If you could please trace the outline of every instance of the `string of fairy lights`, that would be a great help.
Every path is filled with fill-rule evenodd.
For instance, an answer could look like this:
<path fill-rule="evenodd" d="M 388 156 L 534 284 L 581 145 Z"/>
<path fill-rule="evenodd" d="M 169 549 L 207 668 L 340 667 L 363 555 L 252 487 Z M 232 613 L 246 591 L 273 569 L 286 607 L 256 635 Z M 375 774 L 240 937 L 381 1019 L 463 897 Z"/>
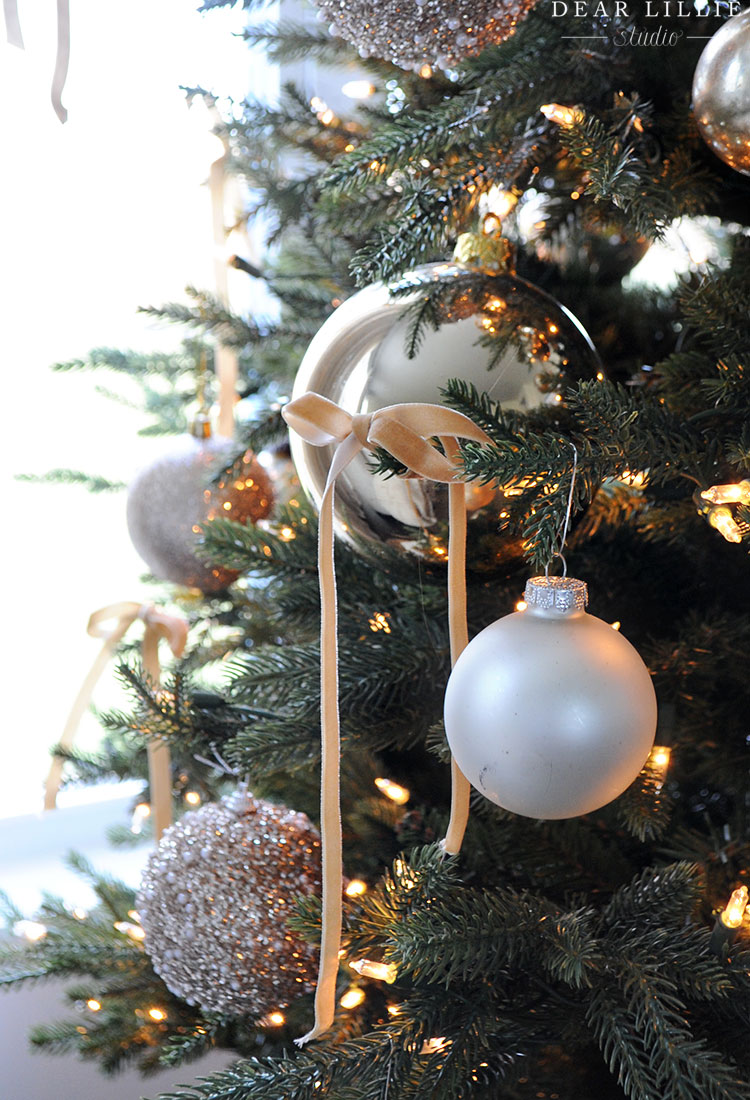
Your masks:
<path fill-rule="evenodd" d="M 715 922 L 710 941 L 711 947 L 718 955 L 725 955 L 736 939 L 743 924 L 750 923 L 748 887 L 743 883 L 735 888 L 726 904 L 714 910 Z M 396 964 L 368 958 L 347 960 L 343 950 L 340 957 L 357 977 L 338 999 L 340 1007 L 350 1012 L 365 1003 L 367 995 L 366 986 L 360 983 L 364 980 L 393 985 L 399 976 Z M 666 780 L 672 753 L 670 746 L 654 745 L 642 771 L 650 780 L 657 795 Z M 412 793 L 404 786 L 387 777 L 378 776 L 373 782 L 381 796 L 399 806 L 407 805 Z M 113 929 L 142 946 L 145 934 L 136 909 L 127 912 L 128 920 L 113 921 Z M 162 1005 L 154 1004 L 132 1010 L 137 1018 L 153 1025 L 168 1026 L 168 1011 Z M 42 921 L 20 920 L 14 926 L 14 932 L 32 942 L 41 941 L 49 930 Z M 286 1022 L 286 1015 L 279 1009 L 269 1012 L 256 1022 L 260 1030 L 282 1028 Z M 424 1041 L 420 1053 L 424 1055 L 439 1053 L 449 1047 L 450 1041 L 442 1035 Z M 344 892 L 349 899 L 355 900 L 367 893 L 368 885 L 363 879 L 355 878 L 347 882 Z M 86 999 L 80 1007 L 92 1014 L 100 1013 L 106 1006 L 106 993 Z M 135 807 L 133 815 L 134 824 L 139 832 L 150 815 L 150 805 L 144 802 Z M 410 883 L 407 865 L 398 859 L 394 866 L 399 886 L 408 889 Z M 85 909 L 76 906 L 69 911 L 76 920 L 85 921 L 89 915 Z M 389 1017 L 398 1017 L 403 1007 L 396 1002 L 386 1004 Z M 190 805 L 198 804 L 186 796 L 194 793 L 200 803 L 197 792 L 187 792 L 183 796 Z M 390 880 L 386 887 L 392 890 L 398 887 Z M 80 1024 L 78 1030 L 85 1035 L 86 1027 Z"/>

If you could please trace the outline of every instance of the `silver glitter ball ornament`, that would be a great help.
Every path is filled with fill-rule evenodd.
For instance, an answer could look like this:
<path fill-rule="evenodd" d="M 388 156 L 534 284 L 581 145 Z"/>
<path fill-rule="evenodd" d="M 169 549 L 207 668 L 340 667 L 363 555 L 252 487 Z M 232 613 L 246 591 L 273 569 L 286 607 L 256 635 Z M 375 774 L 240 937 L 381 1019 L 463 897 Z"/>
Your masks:
<path fill-rule="evenodd" d="M 207 594 L 223 591 L 236 577 L 236 573 L 207 563 L 196 556 L 203 524 L 218 516 L 244 523 L 254 523 L 268 515 L 273 505 L 273 488 L 271 479 L 252 453 L 248 451 L 233 468 L 231 477 L 212 481 L 232 457 L 235 446 L 227 439 L 184 435 L 170 442 L 169 451 L 138 473 L 129 486 L 127 504 L 127 525 L 133 545 L 156 578 L 195 588 Z"/>
<path fill-rule="evenodd" d="M 175 995 L 206 1012 L 260 1017 L 289 1003 L 315 986 L 318 950 L 288 930 L 286 923 L 296 897 L 320 891 L 320 840 L 306 815 L 250 797 L 242 786 L 231 798 L 186 813 L 179 822 L 167 829 L 145 868 L 136 906 L 145 935 L 144 945 L 156 972 Z"/>
<path fill-rule="evenodd" d="M 311 390 L 335 402 L 351 414 L 372 412 L 385 406 L 406 402 L 442 403 L 441 389 L 454 377 L 470 383 L 509 410 L 529 411 L 544 404 L 560 405 L 564 388 L 580 379 L 593 379 L 600 370 L 600 362 L 588 335 L 573 315 L 545 292 L 512 273 L 492 274 L 456 263 L 433 263 L 416 268 L 392 288 L 378 282 L 354 294 L 333 312 L 313 339 L 301 363 L 293 390 L 294 397 Z M 388 545 L 435 562 L 448 560 L 448 487 L 417 478 L 382 477 L 372 472 L 370 454 L 359 454 L 336 481 L 335 518 L 337 534 Z M 506 498 L 492 486 L 467 482 L 466 495 L 469 516 L 468 561 L 472 569 L 493 569 L 522 553 L 520 540 L 502 532 Z M 301 486 L 319 506 L 334 448 L 313 446 L 292 432 L 291 447 Z M 412 325 L 418 309 L 429 306 L 431 321 L 424 325 L 420 344 L 410 348 Z M 406 290 L 406 296 L 393 296 L 396 290 Z"/>
<path fill-rule="evenodd" d="M 703 51 L 695 71 L 692 91 L 694 115 L 702 137 L 718 157 L 742 174 L 750 175 L 750 9 L 729 19 L 713 36 Z"/>
<path fill-rule="evenodd" d="M 403 68 L 419 69 L 426 64 L 448 69 L 489 46 L 501 43 L 513 33 L 517 24 L 534 6 L 537 0 L 315 0 L 316 4 L 331 22 L 331 30 L 354 45 L 363 57 L 374 56 L 388 60 Z"/>

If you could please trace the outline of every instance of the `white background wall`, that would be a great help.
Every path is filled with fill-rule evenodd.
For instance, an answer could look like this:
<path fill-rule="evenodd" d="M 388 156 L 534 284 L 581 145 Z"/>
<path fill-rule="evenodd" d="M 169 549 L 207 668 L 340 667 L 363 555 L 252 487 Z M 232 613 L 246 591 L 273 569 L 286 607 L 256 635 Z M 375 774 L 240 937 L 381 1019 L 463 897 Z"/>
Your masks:
<path fill-rule="evenodd" d="M 198 0 L 129 0 L 125 5 L 93 0 L 71 0 L 71 69 L 63 98 L 70 118 L 63 127 L 52 111 L 48 91 L 54 64 L 55 0 L 19 0 L 19 14 L 26 47 L 24 53 L 0 43 L 0 303 L 4 390 L 0 488 L 3 517 L 13 525 L 10 549 L 3 554 L 3 765 L 0 789 L 0 887 L 28 912 L 37 904 L 42 889 L 61 894 L 73 904 L 90 905 L 89 889 L 62 868 L 64 852 L 75 847 L 99 866 L 135 884 L 146 852 L 115 853 L 103 837 L 107 822 L 129 822 L 126 798 L 41 814 L 41 787 L 48 765 L 47 747 L 59 737 L 68 710 L 99 645 L 84 634 L 89 612 L 110 602 L 147 596 L 139 578 L 144 568 L 127 539 L 122 496 L 94 497 L 79 489 L 19 483 L 14 475 L 67 466 L 126 480 L 151 451 L 136 435 L 142 418 L 94 394 L 94 376 L 52 375 L 50 362 L 84 356 L 92 346 L 167 348 L 177 345 L 179 332 L 158 327 L 136 315 L 136 306 L 182 299 L 185 284 L 211 287 L 213 254 L 209 198 L 204 182 L 216 148 L 194 124 L 178 85 L 199 84 L 241 97 L 251 72 L 245 46 L 231 35 L 241 27 L 242 11 L 197 15 Z M 9 1100 L 133 1100 L 195 1077 L 202 1066 L 188 1066 L 145 1082 L 135 1073 L 105 1080 L 93 1063 L 29 1053 L 27 1038 L 31 1025 L 69 1015 L 58 985 L 45 983 L 0 995 L 0 1095 Z M 275 88 L 276 76 L 257 60 L 251 68 L 254 81 Z M 95 699 L 101 707 L 113 702 L 111 678 L 105 677 Z M 80 743 L 95 741 L 99 729 L 90 717 L 82 725 Z M 218 1053 L 207 1066 L 226 1063 Z"/>
<path fill-rule="evenodd" d="M 90 611 L 116 600 L 144 598 L 139 578 L 144 568 L 127 539 L 122 496 L 93 496 L 77 488 L 27 485 L 13 479 L 18 472 L 43 473 L 53 467 L 75 467 L 125 481 L 156 447 L 137 438 L 141 417 L 93 393 L 102 376 L 51 374 L 49 363 L 84 356 L 97 345 L 146 350 L 176 346 L 181 333 L 136 316 L 137 306 L 184 299 L 184 285 L 213 286 L 213 247 L 208 190 L 204 184 L 217 142 L 194 123 L 179 85 L 202 85 L 241 97 L 251 78 L 247 49 L 231 32 L 241 29 L 242 11 L 219 11 L 203 17 L 196 13 L 199 0 L 131 0 L 124 5 L 91 0 L 71 0 L 71 61 L 63 100 L 70 114 L 62 126 L 50 107 L 49 88 L 54 61 L 55 0 L 21 0 L 19 11 L 26 48 L 23 52 L 0 43 L 0 142 L 3 170 L 0 180 L 0 306 L 5 387 L 0 474 L 4 516 L 13 523 L 12 545 L 2 570 L 5 650 L 2 680 L 13 687 L 6 695 L 3 757 L 5 780 L 0 787 L 0 816 L 26 812 L 38 805 L 49 745 L 58 739 L 67 711 L 99 645 L 84 634 Z M 276 75 L 257 60 L 251 68 L 254 80 L 275 90 Z M 98 736 L 95 722 L 83 722 L 81 740 Z M 96 702 L 110 705 L 105 682 Z"/>

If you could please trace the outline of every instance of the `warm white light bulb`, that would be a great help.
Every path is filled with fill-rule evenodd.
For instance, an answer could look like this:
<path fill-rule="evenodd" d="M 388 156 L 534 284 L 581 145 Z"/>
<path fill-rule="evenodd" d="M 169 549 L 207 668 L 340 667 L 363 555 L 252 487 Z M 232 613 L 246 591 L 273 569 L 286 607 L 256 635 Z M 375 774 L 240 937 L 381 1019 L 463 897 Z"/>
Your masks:
<path fill-rule="evenodd" d="M 343 84 L 341 90 L 344 95 L 352 99 L 364 99 L 373 95 L 376 89 L 374 85 L 368 80 L 351 80 Z"/>
<path fill-rule="evenodd" d="M 735 929 L 739 927 L 742 923 L 745 911 L 748 904 L 748 888 L 743 885 L 734 890 L 726 907 L 720 916 L 722 923 L 728 928 Z"/>
<path fill-rule="evenodd" d="M 41 922 L 23 919 L 18 921 L 13 925 L 13 929 L 16 935 L 22 936 L 28 940 L 34 942 L 41 940 L 47 935 L 47 927 Z"/>
<path fill-rule="evenodd" d="M 715 485 L 701 492 L 701 497 L 712 504 L 718 504 L 741 503 L 746 505 L 750 504 L 750 480 L 743 480 L 736 484 Z"/>
<path fill-rule="evenodd" d="M 388 984 L 392 984 L 396 980 L 397 974 L 397 967 L 395 964 L 363 959 L 350 963 L 351 968 L 356 972 L 362 976 L 377 980 L 384 981 Z"/>
<path fill-rule="evenodd" d="M 731 511 L 726 505 L 719 505 L 711 508 L 708 515 L 709 524 L 719 531 L 727 541 L 739 544 L 742 540 L 741 530 L 735 521 Z"/>
<path fill-rule="evenodd" d="M 654 745 L 646 762 L 645 769 L 650 775 L 656 783 L 657 792 L 660 791 L 663 784 L 666 778 L 671 758 L 671 747 L 660 745 Z"/>
<path fill-rule="evenodd" d="M 425 1041 L 422 1046 L 420 1053 L 424 1055 L 429 1054 L 438 1053 L 444 1050 L 450 1045 L 450 1041 L 443 1036 L 438 1037 L 433 1037 Z"/>
<path fill-rule="evenodd" d="M 339 1004 L 346 1009 L 352 1009 L 360 1005 L 365 1000 L 365 992 L 360 988 L 354 987 L 350 987 L 340 999 Z"/>
<path fill-rule="evenodd" d="M 145 931 L 139 924 L 135 924 L 127 921 L 118 921 L 114 923 L 114 929 L 136 941 L 144 940 L 145 936 Z"/>
<path fill-rule="evenodd" d="M 389 779 L 381 777 L 377 777 L 374 781 L 377 788 L 388 798 L 400 805 L 406 804 L 410 797 L 410 791 Z"/>
<path fill-rule="evenodd" d="M 583 121 L 583 114 L 580 109 L 555 103 L 548 103 L 540 107 L 541 112 L 550 120 L 566 128 L 572 127 L 575 123 Z"/>

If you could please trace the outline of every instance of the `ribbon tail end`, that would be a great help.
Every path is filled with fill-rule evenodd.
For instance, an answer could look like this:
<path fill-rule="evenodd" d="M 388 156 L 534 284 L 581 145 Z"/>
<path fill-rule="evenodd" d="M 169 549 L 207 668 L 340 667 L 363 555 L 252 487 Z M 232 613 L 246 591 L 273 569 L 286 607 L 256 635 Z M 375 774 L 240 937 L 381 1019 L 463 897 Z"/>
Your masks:
<path fill-rule="evenodd" d="M 294 1044 L 299 1048 L 303 1048 L 307 1043 L 320 1037 L 327 1029 L 316 1025 L 307 1033 L 302 1037 L 294 1039 Z"/>

